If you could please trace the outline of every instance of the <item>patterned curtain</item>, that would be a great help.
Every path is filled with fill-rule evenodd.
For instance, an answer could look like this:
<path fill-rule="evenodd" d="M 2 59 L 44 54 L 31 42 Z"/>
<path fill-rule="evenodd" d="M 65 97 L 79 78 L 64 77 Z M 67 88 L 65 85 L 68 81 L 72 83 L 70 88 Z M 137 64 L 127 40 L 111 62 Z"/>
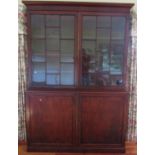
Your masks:
<path fill-rule="evenodd" d="M 129 108 L 128 121 L 128 125 L 127 140 L 130 141 L 137 141 L 137 124 L 136 120 L 137 108 L 137 73 L 137 43 L 136 45 L 137 41 L 137 15 L 135 11 L 137 9 L 132 9 L 131 11 L 130 22 L 131 20 L 130 29 L 130 41 L 128 51 L 128 72 L 129 70 L 128 77 L 128 87 L 130 95 L 129 98 Z"/>
<path fill-rule="evenodd" d="M 18 31 L 18 137 L 19 141 L 25 141 L 26 139 L 26 134 L 25 117 L 25 95 L 24 95 L 26 88 L 26 55 L 27 51 L 26 34 L 26 17 L 25 12 L 26 14 L 26 9 L 24 5 L 20 2 L 22 1 L 20 0 L 18 2 L 18 28 L 19 26 Z"/>
<path fill-rule="evenodd" d="M 18 55 L 18 69 L 19 67 L 18 76 L 19 85 L 18 104 L 18 137 L 19 141 L 26 141 L 26 136 L 25 117 L 25 98 L 24 93 L 26 89 L 26 69 L 27 47 L 26 36 L 27 38 L 26 31 L 26 9 L 24 5 L 25 4 L 22 4 L 21 0 L 19 0 L 18 22 L 19 28 L 18 36 L 19 40 Z M 137 40 L 136 33 L 136 14 L 133 9 L 131 12 L 131 28 L 130 26 L 131 31 L 128 56 L 128 69 L 129 67 L 128 87 L 130 91 L 129 106 L 128 125 L 127 141 L 136 141 L 136 135 L 137 137 L 136 128 L 136 114 L 137 110 L 136 93 L 136 38 Z"/>

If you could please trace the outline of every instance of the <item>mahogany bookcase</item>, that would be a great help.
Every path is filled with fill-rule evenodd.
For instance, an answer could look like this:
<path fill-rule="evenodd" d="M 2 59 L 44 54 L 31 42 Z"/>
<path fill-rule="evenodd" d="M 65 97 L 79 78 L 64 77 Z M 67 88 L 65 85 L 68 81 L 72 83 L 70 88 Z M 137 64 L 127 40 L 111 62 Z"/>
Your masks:
<path fill-rule="evenodd" d="M 31 2 L 25 1 L 27 8 L 28 46 L 27 77 L 26 104 L 26 117 L 27 137 L 28 151 L 48 151 L 71 152 L 125 152 L 125 143 L 128 115 L 128 103 L 127 76 L 127 63 L 129 32 L 129 21 L 130 9 L 134 4 L 120 4 L 98 3 L 52 2 Z"/>

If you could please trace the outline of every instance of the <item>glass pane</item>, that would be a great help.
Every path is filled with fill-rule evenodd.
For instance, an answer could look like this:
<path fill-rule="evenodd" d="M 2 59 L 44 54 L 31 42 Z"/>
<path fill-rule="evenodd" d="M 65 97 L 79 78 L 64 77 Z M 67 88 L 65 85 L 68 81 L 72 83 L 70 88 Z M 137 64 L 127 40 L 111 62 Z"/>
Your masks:
<path fill-rule="evenodd" d="M 74 41 L 72 40 L 61 40 L 61 54 L 70 53 L 74 53 Z"/>
<path fill-rule="evenodd" d="M 61 66 L 61 72 L 65 72 L 70 73 L 68 72 L 73 73 L 74 67 L 75 66 L 71 63 L 62 63 Z"/>
<path fill-rule="evenodd" d="M 103 54 L 102 58 L 103 57 L 102 67 L 102 71 L 105 72 L 106 72 L 110 70 L 109 59 L 109 54 L 108 53 L 106 54 L 107 53 Z"/>
<path fill-rule="evenodd" d="M 125 31 L 125 17 L 112 17 L 112 39 L 124 39 Z"/>
<path fill-rule="evenodd" d="M 90 81 L 93 81 L 93 75 L 95 75 L 91 73 L 95 73 L 96 62 L 95 61 L 95 57 L 87 53 L 87 50 L 86 52 L 84 48 L 82 51 L 82 82 L 84 86 L 87 86 L 91 84 L 89 83 L 94 83 Z"/>
<path fill-rule="evenodd" d="M 61 16 L 61 38 L 74 38 L 74 16 Z"/>
<path fill-rule="evenodd" d="M 46 47 L 47 51 L 58 51 L 59 49 L 59 39 L 55 39 L 57 38 L 53 39 L 55 38 L 51 39 L 47 39 L 46 42 Z"/>
<path fill-rule="evenodd" d="M 45 36 L 45 26 L 44 19 L 44 15 L 31 15 L 31 30 L 32 38 L 44 38 Z"/>
<path fill-rule="evenodd" d="M 110 41 L 97 40 L 97 48 L 96 46 L 97 50 L 98 51 L 102 53 L 109 53 L 110 47 Z"/>
<path fill-rule="evenodd" d="M 51 85 L 59 85 L 59 75 L 57 74 L 50 74 L 52 75 L 47 75 L 47 77 L 46 84 Z"/>
<path fill-rule="evenodd" d="M 96 37 L 96 16 L 84 16 L 83 19 L 83 38 L 86 39 L 95 39 Z"/>
<path fill-rule="evenodd" d="M 111 85 L 114 86 L 121 86 L 123 83 L 123 79 L 121 75 L 113 75 L 115 76 L 111 76 Z"/>
<path fill-rule="evenodd" d="M 73 73 L 68 73 L 62 72 L 61 75 L 61 85 L 73 85 L 74 83 L 74 77 Z"/>
<path fill-rule="evenodd" d="M 59 57 L 56 57 L 52 56 L 54 57 L 47 56 L 47 73 L 58 73 L 59 71 Z"/>
<path fill-rule="evenodd" d="M 117 63 L 113 63 L 112 65 L 111 63 L 110 70 L 110 74 L 113 75 L 121 75 L 122 73 L 122 65 L 119 63 L 115 64 Z"/>
<path fill-rule="evenodd" d="M 82 82 L 83 86 L 95 86 L 96 82 L 96 73 L 83 73 L 82 76 Z"/>
<path fill-rule="evenodd" d="M 83 52 L 85 51 L 88 55 L 94 55 L 95 54 L 96 46 L 96 41 L 84 41 L 84 39 L 82 44 Z"/>
<path fill-rule="evenodd" d="M 109 16 L 98 16 L 97 19 L 97 27 L 108 28 L 112 27 L 111 26 L 111 17 Z"/>
<path fill-rule="evenodd" d="M 73 62 L 74 61 L 73 54 L 74 53 L 69 53 L 67 54 L 61 54 L 61 62 Z"/>
<path fill-rule="evenodd" d="M 46 15 L 46 26 L 53 27 L 58 27 L 59 25 L 59 15 Z"/>
<path fill-rule="evenodd" d="M 45 51 L 45 41 L 43 40 L 37 39 L 33 39 L 31 43 L 32 45 L 31 44 L 32 48 L 32 52 L 34 53 L 38 53 L 43 54 Z"/>
<path fill-rule="evenodd" d="M 111 46 L 111 62 L 110 73 L 111 75 L 115 75 L 114 78 L 117 74 L 117 78 L 119 74 L 119 76 L 122 76 L 123 68 L 123 56 L 124 44 L 124 40 L 114 40 L 116 41 L 112 41 Z M 112 82 L 112 86 L 113 84 L 115 82 Z"/>
<path fill-rule="evenodd" d="M 97 76 L 96 83 L 98 87 L 105 86 L 109 86 L 110 84 L 110 77 L 109 72 L 101 72 L 103 73 L 98 73 Z"/>
<path fill-rule="evenodd" d="M 35 62 L 45 62 L 45 56 L 43 55 L 32 55 L 32 61 Z"/>
<path fill-rule="evenodd" d="M 123 64 L 123 59 L 122 55 L 118 54 L 114 54 L 116 55 L 112 55 L 111 60 L 111 64 L 119 65 Z"/>
<path fill-rule="evenodd" d="M 103 41 L 104 41 L 108 40 L 109 42 L 110 38 L 110 30 L 108 29 L 97 29 L 97 39 L 99 39 Z"/>
<path fill-rule="evenodd" d="M 57 39 L 59 38 L 59 29 L 57 28 L 47 28 L 46 31 L 46 38 L 50 38 Z"/>
<path fill-rule="evenodd" d="M 74 84 L 74 64 L 69 64 L 71 63 L 67 64 L 62 64 L 61 67 L 61 84 L 64 85 L 70 85 Z"/>
<path fill-rule="evenodd" d="M 109 54 L 107 53 L 101 54 L 103 53 L 99 53 L 96 58 L 96 71 L 102 72 L 109 71 Z"/>
<path fill-rule="evenodd" d="M 45 63 L 33 63 L 32 79 L 33 82 L 45 82 Z"/>
<path fill-rule="evenodd" d="M 123 54 L 124 46 L 124 40 L 116 40 L 111 42 L 111 47 L 112 53 L 119 53 Z"/>

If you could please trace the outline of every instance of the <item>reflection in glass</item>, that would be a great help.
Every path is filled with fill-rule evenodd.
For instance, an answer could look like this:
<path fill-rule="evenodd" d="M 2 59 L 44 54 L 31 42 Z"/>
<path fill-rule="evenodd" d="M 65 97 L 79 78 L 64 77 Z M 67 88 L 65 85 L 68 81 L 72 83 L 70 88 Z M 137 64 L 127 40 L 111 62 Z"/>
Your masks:
<path fill-rule="evenodd" d="M 32 47 L 32 52 L 35 53 L 40 53 L 41 54 L 42 52 L 42 55 L 45 51 L 45 41 L 41 39 L 32 39 L 31 45 Z"/>
<path fill-rule="evenodd" d="M 110 81 L 109 82 L 110 75 L 109 77 L 109 72 L 105 72 L 97 71 L 96 74 L 96 86 L 99 87 L 105 86 L 109 85 Z"/>
<path fill-rule="evenodd" d="M 61 72 L 61 85 L 73 85 L 74 83 L 74 77 L 73 73 L 69 73 Z"/>
<path fill-rule="evenodd" d="M 69 64 L 65 63 L 61 65 L 61 84 L 64 85 L 70 85 L 74 84 L 74 64 L 70 64 L 69 62 Z"/>
<path fill-rule="evenodd" d="M 59 83 L 59 75 L 57 74 L 48 74 L 47 77 L 46 84 L 51 85 L 58 85 Z"/>
<path fill-rule="evenodd" d="M 83 40 L 82 47 L 85 51 L 86 53 L 90 55 L 94 55 L 95 54 L 96 46 L 96 42 L 94 41 Z"/>
<path fill-rule="evenodd" d="M 83 38 L 86 39 L 95 39 L 96 37 L 96 16 L 84 16 L 83 19 Z"/>
<path fill-rule="evenodd" d="M 61 54 L 61 62 L 71 63 L 69 62 L 73 63 L 74 59 L 73 58 L 73 53 L 68 53 L 64 54 Z"/>
<path fill-rule="evenodd" d="M 75 20 L 73 15 L 31 15 L 31 23 L 32 37 L 31 42 L 32 60 L 33 64 L 32 73 L 32 81 L 48 85 L 73 85 L 74 83 L 74 37 L 75 33 L 74 26 Z"/>
<path fill-rule="evenodd" d="M 31 33 L 32 31 L 31 35 L 32 33 L 32 38 L 38 38 L 36 37 L 40 38 L 44 38 L 45 36 L 45 32 L 44 19 L 44 15 L 31 15 Z"/>
<path fill-rule="evenodd" d="M 73 39 L 74 37 L 74 16 L 61 16 L 61 38 L 65 38 L 66 39 L 70 38 Z"/>
<path fill-rule="evenodd" d="M 33 82 L 45 82 L 45 63 L 33 63 L 32 79 Z"/>
<path fill-rule="evenodd" d="M 43 55 L 32 55 L 32 61 L 35 62 L 45 62 L 45 56 Z"/>
<path fill-rule="evenodd" d="M 59 29 L 57 28 L 47 28 L 46 31 L 46 37 L 49 38 L 58 39 L 60 34 L 59 33 Z"/>
<path fill-rule="evenodd" d="M 124 39 L 125 31 L 125 17 L 112 17 L 112 39 Z"/>
<path fill-rule="evenodd" d="M 91 58 L 89 54 L 88 55 L 83 47 L 82 52 L 82 83 L 84 86 L 88 86 L 89 84 L 89 77 L 90 63 Z"/>
<path fill-rule="evenodd" d="M 61 40 L 61 54 L 70 53 L 74 53 L 74 40 Z"/>
<path fill-rule="evenodd" d="M 102 42 L 107 41 L 111 40 L 110 39 L 110 29 L 103 29 L 99 28 L 101 29 L 97 29 L 97 39 L 102 40 Z"/>
<path fill-rule="evenodd" d="M 110 28 L 111 26 L 111 17 L 109 16 L 98 16 L 97 19 L 97 27 L 104 28 Z"/>
<path fill-rule="evenodd" d="M 47 39 L 46 42 L 46 50 L 49 51 L 58 51 L 59 49 L 59 39 L 52 38 L 54 39 Z"/>
<path fill-rule="evenodd" d="M 107 16 L 84 16 L 83 19 L 83 28 L 82 49 L 81 55 L 82 59 L 82 84 L 85 86 L 95 86 L 99 87 L 101 86 L 116 85 L 120 85 L 122 84 L 121 79 L 122 81 L 123 67 L 123 60 L 124 42 L 125 22 L 125 18 L 123 17 L 113 16 L 115 17 Z"/>
<path fill-rule="evenodd" d="M 122 64 L 123 62 L 123 56 L 120 54 L 112 54 L 111 59 L 111 64 L 117 64 L 115 65 L 119 64 Z"/>
<path fill-rule="evenodd" d="M 46 15 L 46 26 L 49 27 L 47 26 L 52 27 L 58 27 L 59 25 L 59 15 Z"/>
<path fill-rule="evenodd" d="M 61 66 L 61 72 L 69 72 L 73 73 L 74 67 L 75 66 L 71 63 L 62 63 Z"/>
<path fill-rule="evenodd" d="M 122 68 L 121 64 L 117 63 L 119 64 L 111 64 L 110 69 L 110 74 L 113 75 L 121 75 L 122 73 L 122 69 L 120 68 Z"/>
<path fill-rule="evenodd" d="M 111 49 L 112 53 L 118 53 L 122 54 L 124 49 L 124 40 L 115 40 L 114 42 L 114 39 L 111 43 Z"/>
<path fill-rule="evenodd" d="M 120 39 L 118 40 L 113 40 L 111 43 L 111 61 L 110 72 L 112 79 L 111 77 L 112 82 L 111 83 L 113 86 L 115 82 L 115 85 L 117 85 L 116 82 L 116 80 L 120 80 L 115 78 L 118 77 L 122 76 L 123 72 L 123 58 L 124 44 L 124 40 L 120 40 Z M 112 80 L 113 78 L 115 80 Z"/>
<path fill-rule="evenodd" d="M 116 76 L 111 76 L 111 85 L 114 86 L 121 86 L 123 84 L 123 80 L 122 75 L 114 75 Z"/>
<path fill-rule="evenodd" d="M 55 57 L 57 56 L 53 57 L 47 57 L 47 73 L 58 73 L 59 71 L 59 57 Z"/>

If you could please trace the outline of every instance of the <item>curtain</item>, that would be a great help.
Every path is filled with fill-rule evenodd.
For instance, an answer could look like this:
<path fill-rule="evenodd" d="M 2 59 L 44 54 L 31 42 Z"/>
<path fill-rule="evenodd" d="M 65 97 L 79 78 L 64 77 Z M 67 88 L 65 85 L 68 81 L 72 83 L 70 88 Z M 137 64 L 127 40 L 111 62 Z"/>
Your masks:
<path fill-rule="evenodd" d="M 19 141 L 26 141 L 26 136 L 25 117 L 25 97 L 24 93 L 26 89 L 26 71 L 27 47 L 26 36 L 27 38 L 26 29 L 26 7 L 22 4 L 21 0 L 19 0 L 18 22 L 19 28 L 18 36 L 19 40 L 18 44 L 18 70 L 19 68 L 18 75 L 19 86 L 18 101 L 18 137 Z M 130 19 L 131 23 L 130 30 L 130 41 L 128 51 L 128 72 L 129 70 L 128 77 L 128 88 L 130 93 L 129 102 L 128 126 L 128 130 L 126 139 L 129 141 L 136 141 L 137 134 L 136 131 L 136 112 L 137 108 L 136 95 L 136 39 L 137 41 L 136 32 L 136 12 L 133 10 L 131 10 L 131 15 Z"/>
<path fill-rule="evenodd" d="M 128 76 L 129 74 L 127 82 L 128 81 L 129 99 L 129 106 L 128 121 L 128 125 L 127 140 L 130 141 L 137 141 L 137 124 L 136 120 L 137 108 L 137 73 L 137 22 L 137 16 L 135 10 L 137 9 L 131 9 L 130 22 L 130 38 L 128 52 Z"/>
<path fill-rule="evenodd" d="M 25 95 L 24 95 L 26 88 L 26 55 L 27 51 L 26 34 L 26 17 L 25 12 L 26 14 L 26 9 L 24 5 L 20 2 L 22 1 L 18 1 L 18 137 L 19 141 L 25 141 L 26 139 L 26 133 L 25 116 Z"/>

